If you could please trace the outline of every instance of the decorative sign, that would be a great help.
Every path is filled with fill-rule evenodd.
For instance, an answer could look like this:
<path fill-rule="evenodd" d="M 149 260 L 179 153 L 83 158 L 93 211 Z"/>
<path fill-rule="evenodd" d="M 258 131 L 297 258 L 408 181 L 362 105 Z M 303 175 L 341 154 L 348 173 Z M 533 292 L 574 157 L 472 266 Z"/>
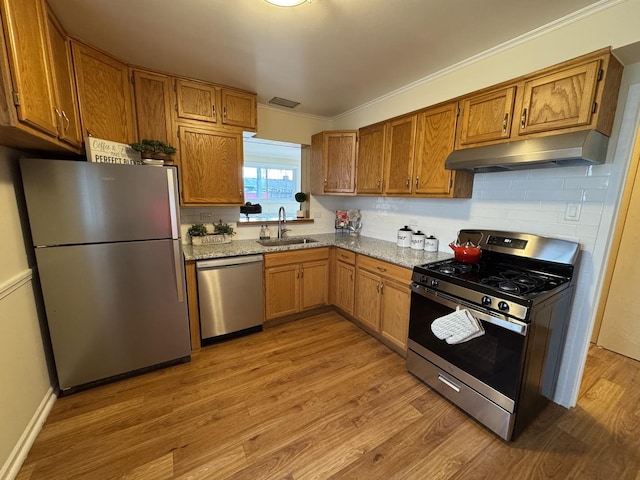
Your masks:
<path fill-rule="evenodd" d="M 127 164 L 133 165 L 142 164 L 140 153 L 132 148 L 127 144 L 120 143 L 92 137 L 85 137 L 86 154 L 88 161 L 100 163 Z"/>

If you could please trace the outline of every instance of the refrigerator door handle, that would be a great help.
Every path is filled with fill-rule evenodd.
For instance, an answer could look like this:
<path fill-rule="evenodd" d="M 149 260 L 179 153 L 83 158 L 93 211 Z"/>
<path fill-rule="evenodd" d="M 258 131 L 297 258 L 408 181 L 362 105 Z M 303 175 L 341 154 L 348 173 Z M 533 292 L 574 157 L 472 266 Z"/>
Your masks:
<path fill-rule="evenodd" d="M 173 241 L 174 253 L 174 262 L 176 281 L 177 298 L 179 303 L 184 303 L 184 285 L 182 263 L 182 251 L 180 241 L 179 239 Z"/>
<path fill-rule="evenodd" d="M 175 239 L 180 238 L 180 226 L 178 210 L 178 192 L 176 186 L 176 177 L 175 170 L 171 168 L 166 169 L 168 186 L 170 215 L 172 238 Z"/>

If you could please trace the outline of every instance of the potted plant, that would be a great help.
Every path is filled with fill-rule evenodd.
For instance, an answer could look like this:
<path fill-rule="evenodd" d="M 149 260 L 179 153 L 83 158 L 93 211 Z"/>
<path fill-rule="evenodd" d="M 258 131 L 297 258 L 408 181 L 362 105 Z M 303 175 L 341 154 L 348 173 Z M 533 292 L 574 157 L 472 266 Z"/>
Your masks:
<path fill-rule="evenodd" d="M 165 161 L 171 161 L 173 156 L 176 152 L 176 148 L 159 140 L 143 139 L 139 142 L 130 144 L 130 147 L 139 152 L 140 152 L 142 160 L 149 159 Z"/>
<path fill-rule="evenodd" d="M 294 197 L 297 202 L 300 203 L 300 208 L 296 213 L 296 217 L 299 218 L 305 218 L 305 212 L 303 207 L 303 203 L 306 202 L 307 198 L 307 194 L 303 192 L 297 192 Z"/>
<path fill-rule="evenodd" d="M 233 227 L 229 224 L 227 223 L 223 223 L 222 220 L 219 220 L 219 223 L 216 223 L 212 226 L 214 226 L 214 234 L 221 235 L 225 235 L 223 236 L 231 238 L 230 237 L 235 234 Z"/>
<path fill-rule="evenodd" d="M 203 241 L 203 237 L 207 236 L 207 231 L 205 225 L 201 224 L 193 224 L 187 231 L 188 235 L 190 236 L 192 245 L 202 245 Z"/>

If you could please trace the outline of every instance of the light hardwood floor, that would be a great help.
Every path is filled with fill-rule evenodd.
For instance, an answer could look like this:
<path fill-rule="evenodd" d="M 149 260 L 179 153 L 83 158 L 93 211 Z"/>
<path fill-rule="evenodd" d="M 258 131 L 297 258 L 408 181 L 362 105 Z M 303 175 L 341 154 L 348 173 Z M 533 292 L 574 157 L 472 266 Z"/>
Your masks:
<path fill-rule="evenodd" d="M 640 479 L 640 363 L 592 346 L 590 351 L 578 406 L 570 411 L 551 403 L 515 442 L 506 444 L 405 371 L 404 359 L 334 312 L 274 327 L 253 335 L 202 349 L 188 363 L 58 399 L 20 472 L 18 480 L 205 479 L 481 479 Z"/>

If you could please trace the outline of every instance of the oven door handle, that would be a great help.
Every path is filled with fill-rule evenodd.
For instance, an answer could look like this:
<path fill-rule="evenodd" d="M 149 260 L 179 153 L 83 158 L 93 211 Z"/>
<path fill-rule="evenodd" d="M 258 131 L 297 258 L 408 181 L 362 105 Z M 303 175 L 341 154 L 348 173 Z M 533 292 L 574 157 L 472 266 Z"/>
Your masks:
<path fill-rule="evenodd" d="M 416 283 L 411 283 L 411 290 L 417 294 L 432 300 L 455 310 L 462 308 L 468 309 L 473 316 L 480 320 L 508 330 L 523 336 L 527 334 L 528 324 L 513 319 L 496 317 L 479 310 L 475 307 L 460 300 L 442 293 L 432 291 L 425 287 Z"/>

